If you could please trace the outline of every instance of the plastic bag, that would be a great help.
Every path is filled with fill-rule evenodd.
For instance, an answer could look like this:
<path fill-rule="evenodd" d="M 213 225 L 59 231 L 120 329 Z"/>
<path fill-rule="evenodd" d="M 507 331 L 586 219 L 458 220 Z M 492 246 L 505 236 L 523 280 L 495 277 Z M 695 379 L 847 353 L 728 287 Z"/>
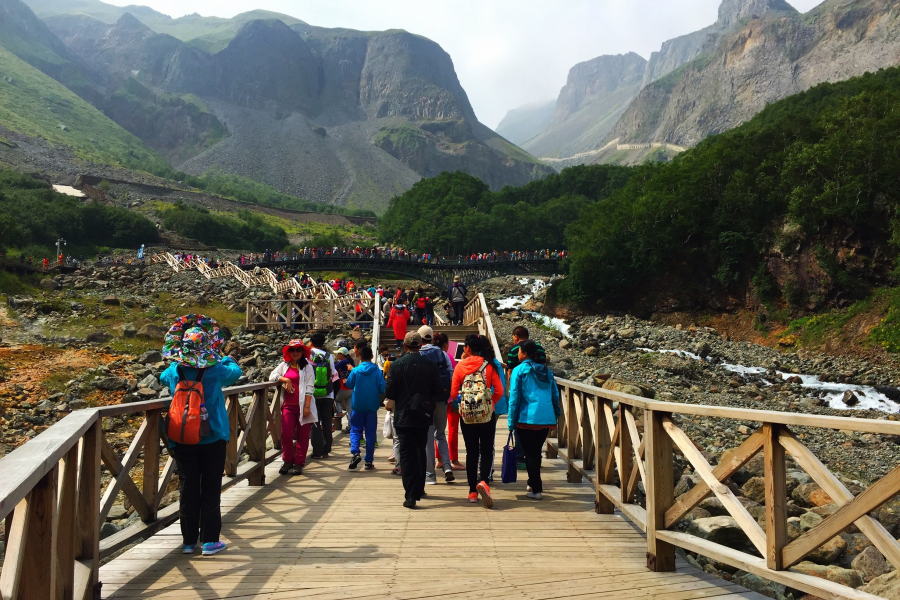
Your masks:
<path fill-rule="evenodd" d="M 387 413 L 385 417 L 383 428 L 383 439 L 393 439 L 394 433 L 392 422 L 392 413 Z"/>

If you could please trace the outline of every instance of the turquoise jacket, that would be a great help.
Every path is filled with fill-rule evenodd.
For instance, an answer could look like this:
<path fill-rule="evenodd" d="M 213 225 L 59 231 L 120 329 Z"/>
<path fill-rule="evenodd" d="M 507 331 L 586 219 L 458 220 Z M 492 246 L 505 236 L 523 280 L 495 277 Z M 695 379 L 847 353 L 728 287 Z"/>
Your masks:
<path fill-rule="evenodd" d="M 508 391 L 506 388 L 506 381 L 505 372 L 502 365 L 497 358 L 493 359 L 492 364 L 500 376 L 500 378 L 503 395 L 495 404 L 494 408 L 496 414 L 500 415 L 507 414 L 508 410 L 508 399 L 509 401 Z"/>
<path fill-rule="evenodd" d="M 345 383 L 346 387 L 352 389 L 351 410 L 355 412 L 377 412 L 380 408 L 383 395 L 385 391 L 385 379 L 383 373 L 373 362 L 364 361 L 352 369 Z"/>
<path fill-rule="evenodd" d="M 509 397 L 508 427 L 511 431 L 518 424 L 555 426 L 560 414 L 559 391 L 552 372 L 546 365 L 536 363 L 530 359 L 524 361 L 513 370 L 511 375 Z"/>
<path fill-rule="evenodd" d="M 228 441 L 230 436 L 229 422 L 222 388 L 234 384 L 242 375 L 241 369 L 231 357 L 226 357 L 219 363 L 206 369 L 202 381 L 205 407 L 210 417 L 211 433 L 198 442 L 203 445 L 221 440 Z M 172 363 L 160 376 L 161 383 L 168 386 L 171 394 L 174 395 L 175 389 L 179 381 L 176 364 Z M 198 369 L 190 367 L 182 367 L 189 380 L 196 380 L 198 373 Z M 170 442 L 169 446 L 174 447 L 175 442 Z"/>

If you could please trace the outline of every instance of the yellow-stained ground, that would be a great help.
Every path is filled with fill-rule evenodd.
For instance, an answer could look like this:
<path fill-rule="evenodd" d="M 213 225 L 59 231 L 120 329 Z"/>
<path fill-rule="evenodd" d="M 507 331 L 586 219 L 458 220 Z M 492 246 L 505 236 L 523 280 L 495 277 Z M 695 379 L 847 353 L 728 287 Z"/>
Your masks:
<path fill-rule="evenodd" d="M 539 503 L 525 498 L 525 472 L 519 472 L 520 483 L 507 485 L 497 482 L 492 488 L 496 506 L 491 510 L 468 503 L 464 472 L 457 472 L 457 482 L 426 486 L 427 496 L 415 510 L 404 509 L 401 479 L 390 474 L 390 441 L 377 448 L 374 472 L 348 471 L 349 452 L 346 435 L 335 439 L 335 451 L 324 461 L 310 461 L 302 477 L 279 476 L 280 459 L 267 468 L 267 486 L 251 488 L 245 482 L 223 494 L 223 538 L 229 549 L 215 557 L 183 556 L 177 522 L 101 568 L 103 598 L 172 598 L 359 599 L 370 598 L 417 599 L 467 598 L 506 599 L 596 598 L 684 600 L 702 598 L 759 600 L 764 597 L 699 571 L 679 560 L 676 573 L 652 573 L 646 569 L 646 540 L 641 532 L 620 515 L 596 515 L 592 490 L 587 484 L 567 485 L 562 460 L 544 460 L 545 496 Z M 498 462 L 506 432 L 497 432 Z"/>

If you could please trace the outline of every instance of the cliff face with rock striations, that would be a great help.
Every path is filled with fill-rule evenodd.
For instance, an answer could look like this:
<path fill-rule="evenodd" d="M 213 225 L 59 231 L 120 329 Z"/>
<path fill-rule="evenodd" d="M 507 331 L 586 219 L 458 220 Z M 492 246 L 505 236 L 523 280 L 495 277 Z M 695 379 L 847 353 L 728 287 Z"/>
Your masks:
<path fill-rule="evenodd" d="M 828 0 L 805 15 L 783 14 L 740 21 L 742 27 L 720 40 L 715 49 L 643 89 L 622 117 L 608 139 L 618 138 L 632 142 L 664 141 L 685 146 L 693 146 L 709 135 L 728 130 L 748 120 L 768 104 L 821 83 L 838 81 L 900 63 L 900 4 L 887 0 Z"/>

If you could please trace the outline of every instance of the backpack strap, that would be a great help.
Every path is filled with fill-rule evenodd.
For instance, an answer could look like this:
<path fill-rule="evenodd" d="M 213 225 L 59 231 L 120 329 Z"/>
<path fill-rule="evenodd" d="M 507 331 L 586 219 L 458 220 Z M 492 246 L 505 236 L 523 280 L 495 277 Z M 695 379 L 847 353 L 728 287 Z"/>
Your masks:
<path fill-rule="evenodd" d="M 483 375 L 486 370 L 487 366 L 489 365 L 488 361 L 483 359 L 483 363 L 482 364 L 477 371 L 479 374 Z"/>

